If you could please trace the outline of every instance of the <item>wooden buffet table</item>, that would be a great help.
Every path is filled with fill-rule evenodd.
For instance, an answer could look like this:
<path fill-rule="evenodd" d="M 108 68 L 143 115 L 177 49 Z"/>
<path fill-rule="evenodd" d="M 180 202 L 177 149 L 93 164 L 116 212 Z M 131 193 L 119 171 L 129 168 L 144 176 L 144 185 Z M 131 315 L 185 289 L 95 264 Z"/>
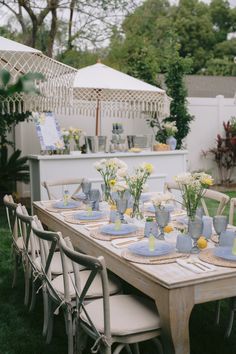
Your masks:
<path fill-rule="evenodd" d="M 160 265 L 147 265 L 128 262 L 121 255 L 122 250 L 113 247 L 109 241 L 99 241 L 89 236 L 89 232 L 84 227 L 66 222 L 60 213 L 52 213 L 46 210 L 44 202 L 34 202 L 34 212 L 49 229 L 56 231 L 61 231 L 64 237 L 69 235 L 74 246 L 84 252 L 94 256 L 104 256 L 106 262 L 107 268 L 132 285 L 155 300 L 161 319 L 162 335 L 164 346 L 164 352 L 167 354 L 190 354 L 189 335 L 189 319 L 193 306 L 197 304 L 229 297 L 236 296 L 236 268 L 231 268 L 217 267 L 215 271 L 198 274 L 182 267 L 176 263 L 172 263 Z"/>
<path fill-rule="evenodd" d="M 45 190 L 41 185 L 42 181 L 75 178 L 88 178 L 96 184 L 100 186 L 102 182 L 101 176 L 96 170 L 93 164 L 103 158 L 107 159 L 116 157 L 127 163 L 130 173 L 133 168 L 143 162 L 153 163 L 154 167 L 154 173 L 149 177 L 148 184 L 151 191 L 162 191 L 164 183 L 167 179 L 171 180 L 176 175 L 183 172 L 186 172 L 187 166 L 186 160 L 187 156 L 187 151 L 183 150 L 176 150 L 174 151 L 165 151 L 161 152 L 149 151 L 145 151 L 138 153 L 132 153 L 128 152 L 124 153 L 96 153 L 84 154 L 76 156 L 72 155 L 30 155 L 28 156 L 30 168 L 30 193 L 32 201 L 47 199 L 47 194 Z M 61 198 L 61 190 L 58 190 L 58 197 Z"/>

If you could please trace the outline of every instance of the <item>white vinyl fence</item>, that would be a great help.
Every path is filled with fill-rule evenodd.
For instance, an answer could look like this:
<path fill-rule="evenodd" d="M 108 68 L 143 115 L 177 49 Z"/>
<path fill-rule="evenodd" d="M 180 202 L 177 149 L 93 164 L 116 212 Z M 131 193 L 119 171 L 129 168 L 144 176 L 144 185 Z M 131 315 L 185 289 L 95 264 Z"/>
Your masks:
<path fill-rule="evenodd" d="M 220 95 L 215 98 L 188 98 L 188 103 L 189 113 L 195 117 L 191 125 L 191 130 L 186 140 L 185 144 L 188 151 L 188 169 L 192 171 L 195 170 L 201 170 L 210 171 L 216 179 L 217 173 L 215 164 L 211 156 L 205 159 L 202 155 L 202 150 L 207 150 L 215 145 L 215 140 L 218 133 L 223 134 L 223 122 L 229 120 L 232 116 L 236 116 L 236 105 L 234 99 L 226 99 Z M 40 147 L 33 122 L 25 122 L 19 124 L 16 128 L 16 147 L 22 150 L 22 155 L 35 154 L 40 154 Z M 152 130 L 143 118 L 133 119 L 122 118 L 116 119 L 103 118 L 101 122 L 101 135 L 106 135 L 111 136 L 112 123 L 122 123 L 126 134 L 151 134 Z M 69 128 L 71 126 L 83 129 L 89 135 L 95 135 L 95 117 L 83 117 L 71 116 L 67 117 L 63 116 L 57 116 L 61 127 Z M 21 186 L 20 193 L 26 196 L 29 194 L 29 186 Z M 236 180 L 236 173 L 234 173 L 235 177 Z"/>

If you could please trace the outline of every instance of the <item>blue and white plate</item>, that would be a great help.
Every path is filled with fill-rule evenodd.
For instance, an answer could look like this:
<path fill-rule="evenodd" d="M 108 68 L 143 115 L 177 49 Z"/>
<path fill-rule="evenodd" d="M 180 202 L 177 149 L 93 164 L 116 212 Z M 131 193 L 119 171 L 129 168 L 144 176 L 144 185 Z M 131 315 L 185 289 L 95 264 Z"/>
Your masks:
<path fill-rule="evenodd" d="M 164 210 L 166 210 L 170 212 L 174 211 L 174 206 L 170 204 L 166 204 L 164 207 Z M 153 205 L 149 205 L 147 208 L 147 212 L 148 211 L 152 213 L 155 213 L 155 207 Z"/>
<path fill-rule="evenodd" d="M 92 211 L 90 212 L 86 211 L 83 211 L 76 213 L 74 216 L 75 219 L 82 220 L 96 220 L 100 219 L 104 217 L 104 215 L 102 211 Z"/>
<path fill-rule="evenodd" d="M 155 250 L 151 251 L 149 249 L 149 242 L 147 241 L 143 241 L 141 242 L 135 243 L 128 246 L 128 250 L 133 253 L 137 255 L 144 256 L 149 256 L 147 257 L 154 256 L 160 256 L 168 254 L 174 251 L 175 249 L 176 248 L 172 245 L 162 241 L 155 241 Z"/>
<path fill-rule="evenodd" d="M 54 208 L 61 209 L 71 209 L 79 207 L 81 204 L 80 202 L 71 200 L 65 205 L 63 201 L 60 201 L 56 202 L 52 205 Z"/>
<path fill-rule="evenodd" d="M 232 247 L 216 247 L 214 250 L 214 255 L 223 259 L 232 261 L 236 261 L 236 255 L 232 254 Z"/>
<path fill-rule="evenodd" d="M 114 235 L 123 235 L 135 232 L 138 229 L 136 225 L 132 224 L 121 224 L 120 229 L 118 230 L 115 229 L 115 224 L 109 224 L 101 227 L 100 232 L 105 234 Z"/>
<path fill-rule="evenodd" d="M 143 203 L 148 202 L 151 200 L 152 195 L 149 193 L 142 193 L 140 197 L 140 199 Z"/>
<path fill-rule="evenodd" d="M 81 200 L 85 200 L 86 199 L 86 195 L 82 192 L 78 193 L 73 196 L 73 198 Z"/>

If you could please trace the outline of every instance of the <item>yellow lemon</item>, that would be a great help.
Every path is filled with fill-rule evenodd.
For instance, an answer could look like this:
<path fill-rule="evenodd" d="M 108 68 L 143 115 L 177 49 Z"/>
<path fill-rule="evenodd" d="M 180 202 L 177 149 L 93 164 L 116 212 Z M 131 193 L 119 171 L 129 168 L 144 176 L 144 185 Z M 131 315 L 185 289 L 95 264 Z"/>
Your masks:
<path fill-rule="evenodd" d="M 197 242 L 197 244 L 199 248 L 199 249 L 203 249 L 207 247 L 207 241 L 205 237 L 204 236 L 200 236 L 200 237 Z"/>
<path fill-rule="evenodd" d="M 175 229 L 170 225 L 168 225 L 164 227 L 164 231 L 165 233 L 169 233 L 173 231 Z"/>
<path fill-rule="evenodd" d="M 130 216 L 132 212 L 132 208 L 127 208 L 125 212 L 126 215 Z"/>

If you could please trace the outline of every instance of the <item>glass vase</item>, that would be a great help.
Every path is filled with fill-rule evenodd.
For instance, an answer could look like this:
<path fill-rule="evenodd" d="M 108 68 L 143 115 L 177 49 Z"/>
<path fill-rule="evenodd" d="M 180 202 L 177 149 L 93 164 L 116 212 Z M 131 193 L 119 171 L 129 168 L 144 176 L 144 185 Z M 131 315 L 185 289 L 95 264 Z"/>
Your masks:
<path fill-rule="evenodd" d="M 193 246 L 191 250 L 191 253 L 196 254 L 200 251 L 198 247 L 197 242 L 199 238 L 202 233 L 203 227 L 203 223 L 202 219 L 197 216 L 195 216 L 194 220 L 193 220 L 189 218 L 188 225 L 188 232 L 191 237 L 193 240 Z"/>
<path fill-rule="evenodd" d="M 139 219 L 143 219 L 142 209 L 141 211 L 140 206 L 140 196 L 141 194 L 134 196 L 133 197 L 133 203 L 132 210 L 133 208 L 131 216 L 134 218 Z"/>
<path fill-rule="evenodd" d="M 109 184 L 105 183 L 101 184 L 101 187 L 103 196 L 103 200 L 110 204 L 114 204 L 113 203 L 111 195 L 111 189 Z"/>

